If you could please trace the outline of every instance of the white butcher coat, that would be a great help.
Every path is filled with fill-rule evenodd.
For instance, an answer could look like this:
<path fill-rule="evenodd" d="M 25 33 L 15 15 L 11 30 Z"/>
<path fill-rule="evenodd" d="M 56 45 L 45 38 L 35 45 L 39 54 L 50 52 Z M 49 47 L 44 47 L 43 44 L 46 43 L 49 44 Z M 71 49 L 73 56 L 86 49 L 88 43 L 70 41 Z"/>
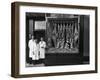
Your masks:
<path fill-rule="evenodd" d="M 35 43 L 34 46 L 34 54 L 32 58 L 34 60 L 39 60 L 39 44 Z"/>
<path fill-rule="evenodd" d="M 32 58 L 34 50 L 34 42 L 35 44 L 34 40 L 30 39 L 32 40 L 29 40 L 28 44 L 29 50 L 29 57 Z"/>
<path fill-rule="evenodd" d="M 45 57 L 45 51 L 46 45 L 45 41 L 40 41 L 39 44 L 40 58 L 40 59 L 44 59 Z"/>

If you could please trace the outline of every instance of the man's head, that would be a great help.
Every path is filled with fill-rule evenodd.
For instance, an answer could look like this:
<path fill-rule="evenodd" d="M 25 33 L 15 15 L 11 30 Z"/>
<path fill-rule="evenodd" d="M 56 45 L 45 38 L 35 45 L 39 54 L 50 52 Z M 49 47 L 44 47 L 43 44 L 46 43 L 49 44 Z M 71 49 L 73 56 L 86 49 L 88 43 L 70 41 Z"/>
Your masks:
<path fill-rule="evenodd" d="M 34 40 L 34 36 L 32 36 L 33 41 Z"/>
<path fill-rule="evenodd" d="M 43 41 L 43 37 L 42 36 L 40 40 Z"/>
<path fill-rule="evenodd" d="M 37 39 L 34 40 L 37 44 L 38 40 Z"/>

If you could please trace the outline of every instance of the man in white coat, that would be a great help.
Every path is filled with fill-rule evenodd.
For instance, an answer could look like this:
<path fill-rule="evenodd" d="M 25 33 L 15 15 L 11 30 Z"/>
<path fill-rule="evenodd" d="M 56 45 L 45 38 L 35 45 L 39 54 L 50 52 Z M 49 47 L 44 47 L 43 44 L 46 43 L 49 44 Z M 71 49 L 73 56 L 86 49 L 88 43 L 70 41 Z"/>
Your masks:
<path fill-rule="evenodd" d="M 41 63 L 44 63 L 45 55 L 46 42 L 44 41 L 42 37 L 41 37 L 40 41 L 41 40 L 39 43 L 39 47 L 40 55 L 40 59 Z"/>
<path fill-rule="evenodd" d="M 37 43 L 37 39 L 33 40 L 35 41 L 34 46 L 34 51 L 33 49 L 34 53 L 34 57 L 33 58 L 36 64 L 38 63 L 39 57 L 39 44 Z"/>
<path fill-rule="evenodd" d="M 34 49 L 34 36 L 31 36 L 33 37 L 29 40 L 28 44 L 29 50 L 29 58 L 32 58 Z"/>
<path fill-rule="evenodd" d="M 34 55 L 34 44 L 35 44 L 34 40 L 34 36 L 32 36 L 28 43 L 29 51 L 29 58 L 33 59 L 30 61 L 30 62 L 35 59 L 32 58 L 34 57 L 33 53 Z"/>

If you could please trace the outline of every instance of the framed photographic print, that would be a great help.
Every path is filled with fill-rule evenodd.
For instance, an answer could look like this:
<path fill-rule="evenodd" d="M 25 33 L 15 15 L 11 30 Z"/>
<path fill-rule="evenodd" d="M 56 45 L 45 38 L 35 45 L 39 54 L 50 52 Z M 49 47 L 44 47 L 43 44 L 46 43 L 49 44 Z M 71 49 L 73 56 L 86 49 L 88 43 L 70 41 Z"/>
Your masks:
<path fill-rule="evenodd" d="M 20 2 L 15 2 L 13 3 L 12 4 L 12 34 L 11 32 L 12 38 L 12 58 L 11 63 L 12 61 L 11 67 L 12 65 L 11 72 L 11 76 L 16 78 L 23 77 L 33 77 L 46 76 L 65 75 L 74 74 L 93 73 L 97 73 L 97 7 L 95 6 L 87 6 L 73 5 L 53 4 L 36 3 Z"/>

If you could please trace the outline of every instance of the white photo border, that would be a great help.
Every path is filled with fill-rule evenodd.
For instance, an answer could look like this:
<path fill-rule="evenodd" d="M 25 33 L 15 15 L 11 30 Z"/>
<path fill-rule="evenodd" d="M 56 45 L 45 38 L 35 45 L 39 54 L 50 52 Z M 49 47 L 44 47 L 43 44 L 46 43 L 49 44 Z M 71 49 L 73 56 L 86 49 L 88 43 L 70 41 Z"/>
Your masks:
<path fill-rule="evenodd" d="M 46 7 L 40 6 L 41 7 L 37 6 L 23 6 L 23 5 L 19 7 L 19 23 L 20 21 L 19 28 L 19 34 L 20 32 L 19 37 L 19 73 L 20 75 L 27 74 L 35 74 L 50 73 L 66 72 L 86 71 L 91 71 L 89 70 L 95 71 L 95 51 L 96 53 L 95 49 L 96 51 L 95 46 L 95 30 L 96 32 L 95 27 L 95 10 L 90 9 L 89 11 L 89 9 L 85 9 L 67 8 Z M 25 42 L 26 38 L 26 31 L 25 33 L 26 26 L 25 21 L 26 23 L 25 19 L 26 21 L 26 12 L 32 12 L 47 13 L 60 13 L 61 15 L 61 13 L 65 14 L 63 13 L 68 14 L 75 14 L 79 15 L 77 14 L 86 15 L 90 15 L 90 42 L 89 40 L 90 44 L 90 64 L 78 65 L 70 65 L 58 66 L 38 67 L 31 67 L 27 68 L 25 67 L 26 49 L 25 51 L 26 47 L 25 49 L 26 43 L 25 45 L 26 41 Z"/>

